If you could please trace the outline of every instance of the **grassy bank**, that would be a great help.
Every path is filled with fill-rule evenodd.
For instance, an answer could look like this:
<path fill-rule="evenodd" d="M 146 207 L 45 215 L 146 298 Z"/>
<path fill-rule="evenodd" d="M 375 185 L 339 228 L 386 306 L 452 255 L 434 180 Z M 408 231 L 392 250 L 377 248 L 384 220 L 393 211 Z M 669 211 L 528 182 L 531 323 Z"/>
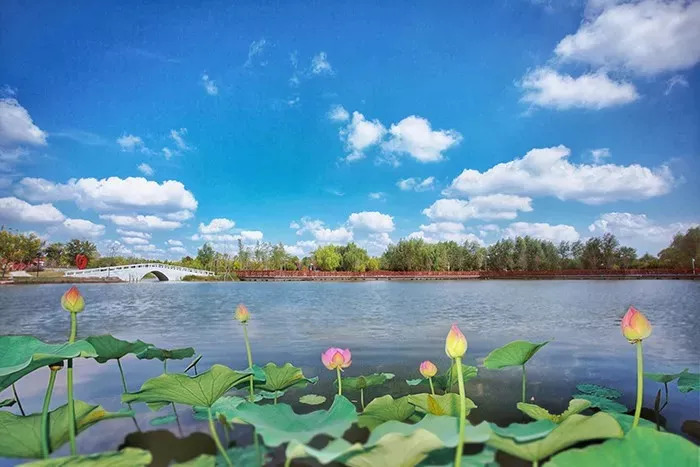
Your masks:
<path fill-rule="evenodd" d="M 193 282 L 223 282 L 227 281 L 229 282 L 233 281 L 237 281 L 241 280 L 236 276 L 234 275 L 230 275 L 222 276 L 224 275 L 211 276 L 207 276 L 187 275 L 182 278 L 182 281 Z"/>

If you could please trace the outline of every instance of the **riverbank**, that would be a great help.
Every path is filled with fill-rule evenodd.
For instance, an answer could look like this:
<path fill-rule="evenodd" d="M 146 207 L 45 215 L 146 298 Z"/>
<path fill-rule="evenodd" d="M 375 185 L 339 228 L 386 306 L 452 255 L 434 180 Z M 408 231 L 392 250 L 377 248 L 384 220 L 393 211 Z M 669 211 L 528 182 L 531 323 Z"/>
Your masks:
<path fill-rule="evenodd" d="M 63 284 L 86 283 L 124 283 L 119 279 L 114 277 L 108 278 L 86 278 L 64 277 L 15 277 L 11 280 L 0 281 L 0 285 L 28 285 L 51 284 Z"/>

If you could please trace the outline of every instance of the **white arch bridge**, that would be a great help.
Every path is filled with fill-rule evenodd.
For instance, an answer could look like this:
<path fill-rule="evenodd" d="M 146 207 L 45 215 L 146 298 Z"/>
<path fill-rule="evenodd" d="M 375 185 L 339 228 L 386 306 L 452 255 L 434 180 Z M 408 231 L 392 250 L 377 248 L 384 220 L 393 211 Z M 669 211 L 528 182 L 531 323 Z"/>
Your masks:
<path fill-rule="evenodd" d="M 180 281 L 185 276 L 191 275 L 202 276 L 215 276 L 214 272 L 210 271 L 190 268 L 159 263 L 144 263 L 128 265 L 65 271 L 65 277 L 88 278 L 102 278 L 115 277 L 123 281 L 132 282 L 138 282 L 146 275 L 150 273 L 154 274 L 160 281 Z"/>

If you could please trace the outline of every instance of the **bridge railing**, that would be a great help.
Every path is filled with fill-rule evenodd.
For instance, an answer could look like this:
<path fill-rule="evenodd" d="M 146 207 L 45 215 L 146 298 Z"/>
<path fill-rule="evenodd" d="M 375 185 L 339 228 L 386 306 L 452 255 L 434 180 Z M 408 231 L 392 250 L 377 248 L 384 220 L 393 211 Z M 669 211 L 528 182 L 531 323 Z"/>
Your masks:
<path fill-rule="evenodd" d="M 119 271 L 139 268 L 150 269 L 164 269 L 174 271 L 181 271 L 191 273 L 197 275 L 205 275 L 212 276 L 216 274 L 211 271 L 197 269 L 171 265 L 160 263 L 141 263 L 137 264 L 114 266 L 98 268 L 94 268 L 79 270 L 69 270 L 64 273 L 65 276 L 78 276 L 82 275 L 114 271 Z"/>

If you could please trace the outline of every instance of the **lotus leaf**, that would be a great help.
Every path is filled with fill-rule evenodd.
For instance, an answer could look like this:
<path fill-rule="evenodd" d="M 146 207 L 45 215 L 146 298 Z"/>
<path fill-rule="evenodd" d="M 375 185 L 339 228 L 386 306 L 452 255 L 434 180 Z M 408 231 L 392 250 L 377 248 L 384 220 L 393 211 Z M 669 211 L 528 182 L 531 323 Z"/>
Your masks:
<path fill-rule="evenodd" d="M 499 427 L 498 425 L 491 423 L 490 426 L 494 433 L 499 437 L 512 439 L 519 443 L 532 441 L 543 438 L 553 431 L 558 425 L 549 419 L 543 419 L 534 422 L 524 423 L 513 423 L 505 427 Z"/>
<path fill-rule="evenodd" d="M 260 396 L 261 399 L 272 399 L 277 400 L 278 398 L 283 396 L 286 392 L 287 391 L 276 391 L 272 392 L 268 391 L 259 391 L 256 395 Z"/>
<path fill-rule="evenodd" d="M 66 467 L 79 466 L 102 467 L 135 467 L 148 466 L 152 461 L 152 457 L 149 451 L 136 448 L 131 448 L 127 447 L 119 451 L 94 454 L 64 457 L 49 459 L 27 463 L 22 465 L 33 467 Z"/>
<path fill-rule="evenodd" d="M 150 420 L 149 424 L 152 426 L 160 426 L 169 424 L 177 421 L 177 416 L 174 414 L 170 414 L 168 415 L 167 415 L 156 417 Z"/>
<path fill-rule="evenodd" d="M 216 364 L 208 370 L 196 376 L 172 373 L 164 374 L 148 380 L 142 385 L 139 391 L 132 393 L 126 393 L 122 395 L 122 401 L 127 403 L 136 402 L 145 402 L 153 409 L 158 409 L 169 403 L 178 403 L 193 406 L 201 406 L 210 407 L 224 394 L 242 380 L 252 375 L 256 379 L 263 380 L 264 374 L 255 374 L 252 370 L 235 371 L 225 366 Z"/>
<path fill-rule="evenodd" d="M 387 466 L 407 467 L 416 465 L 425 459 L 430 452 L 443 447 L 442 441 L 434 434 L 424 429 L 418 429 L 407 436 L 397 433 L 389 433 L 378 439 L 374 445 L 358 453 L 351 453 L 341 461 L 351 467 L 364 467 Z"/>
<path fill-rule="evenodd" d="M 7 412 L 0 412 L 0 457 L 37 458 L 42 457 L 41 440 L 41 414 L 37 413 L 26 416 L 20 416 Z M 74 408 L 78 433 L 103 420 L 133 416 L 133 412 L 123 411 L 113 413 L 105 411 L 101 406 L 89 404 L 76 399 Z M 69 414 L 67 405 L 63 405 L 49 412 L 49 427 L 50 437 L 49 444 L 52 452 L 56 450 L 68 441 L 69 435 Z"/>
<path fill-rule="evenodd" d="M 630 415 L 624 413 L 614 412 L 608 412 L 609 415 L 616 419 L 619 424 L 623 430 L 624 433 L 628 433 L 632 428 L 634 417 Z M 656 424 L 652 422 L 641 417 L 639 420 L 638 426 L 650 427 L 651 428 L 656 428 Z"/>
<path fill-rule="evenodd" d="M 644 377 L 651 379 L 657 382 L 666 384 L 678 378 L 683 372 L 687 372 L 689 368 L 685 368 L 682 372 L 673 374 L 655 373 L 649 373 L 645 372 Z"/>
<path fill-rule="evenodd" d="M 484 447 L 482 451 L 478 453 L 462 457 L 461 465 L 464 467 L 483 467 L 498 466 L 495 460 L 496 451 L 488 447 Z M 431 452 L 425 460 L 419 464 L 419 467 L 454 467 L 454 449 L 449 449 L 445 448 Z"/>
<path fill-rule="evenodd" d="M 596 439 L 619 438 L 623 436 L 623 432 L 616 420 L 606 413 L 600 412 L 592 416 L 572 415 L 558 425 L 546 437 L 527 443 L 519 443 L 512 439 L 502 437 L 494 433 L 487 444 L 492 447 L 506 452 L 517 457 L 533 462 L 538 461 L 579 442 Z M 548 420 L 541 420 L 533 423 L 541 423 Z"/>
<path fill-rule="evenodd" d="M 261 368 L 265 375 L 265 380 L 255 384 L 255 388 L 272 393 L 279 391 L 283 392 L 291 388 L 297 388 L 306 387 L 308 383 L 314 384 L 318 381 L 318 377 L 306 378 L 300 368 L 294 366 L 290 363 L 286 363 L 282 366 L 278 366 L 271 362 Z"/>
<path fill-rule="evenodd" d="M 139 354 L 145 351 L 153 345 L 138 340 L 132 342 L 121 340 L 109 335 L 101 335 L 99 336 L 91 336 L 85 339 L 89 343 L 92 345 L 98 356 L 94 359 L 99 363 L 104 363 L 110 360 L 119 359 L 129 354 Z"/>
<path fill-rule="evenodd" d="M 222 396 L 211 405 L 211 410 L 215 417 L 223 415 L 229 423 L 233 423 L 235 416 L 235 409 L 247 400 L 238 396 Z M 194 418 L 201 420 L 208 420 L 208 408 L 203 406 L 193 406 L 194 414 Z"/>
<path fill-rule="evenodd" d="M 415 407 L 409 403 L 407 397 L 403 397 L 396 399 L 389 395 L 386 395 L 375 399 L 370 402 L 359 416 L 357 423 L 360 428 L 365 427 L 371 430 L 389 420 L 402 421 L 407 419 L 415 412 Z"/>
<path fill-rule="evenodd" d="M 393 379 L 395 375 L 391 373 L 373 373 L 373 374 L 354 377 L 343 377 L 342 380 L 343 388 L 356 390 L 365 389 L 372 386 L 377 386 L 382 384 L 389 380 Z M 337 379 L 334 384 L 337 386 Z"/>
<path fill-rule="evenodd" d="M 327 400 L 324 396 L 313 394 L 307 394 L 299 398 L 299 402 L 303 404 L 310 405 L 318 405 L 322 404 Z"/>
<path fill-rule="evenodd" d="M 591 406 L 591 402 L 583 399 L 572 399 L 569 403 L 568 408 L 563 413 L 556 415 L 552 414 L 545 409 L 535 404 L 523 403 L 517 403 L 517 408 L 527 415 L 536 420 L 548 419 L 556 423 L 560 423 L 571 415 L 579 413 Z"/>
<path fill-rule="evenodd" d="M 354 405 L 345 397 L 336 394 L 333 404 L 328 411 L 322 410 L 302 415 L 294 413 L 291 407 L 287 404 L 267 405 L 258 405 L 248 402 L 244 402 L 234 409 L 234 416 L 254 426 L 263 439 L 267 446 L 277 446 L 285 442 L 295 441 L 306 443 L 316 435 L 323 434 L 333 437 L 340 437 L 357 419 L 357 415 Z"/>
<path fill-rule="evenodd" d="M 408 402 L 417 407 L 420 411 L 437 415 L 447 415 L 455 417 L 459 417 L 460 409 L 460 394 L 450 393 L 442 395 L 434 395 L 423 393 L 408 396 Z M 466 405 L 466 414 L 468 417 L 470 410 L 477 407 L 471 399 L 465 397 Z"/>
<path fill-rule="evenodd" d="M 621 397 L 621 393 L 617 390 L 603 386 L 598 385 L 594 384 L 578 384 L 576 387 L 579 392 L 597 397 L 600 397 L 610 399 L 617 399 Z"/>
<path fill-rule="evenodd" d="M 26 375 L 41 367 L 60 362 L 67 359 L 81 357 L 97 357 L 97 352 L 86 340 L 78 340 L 73 343 L 53 344 L 47 344 L 32 336 L 0 336 L 0 391 L 5 389 Z"/>
<path fill-rule="evenodd" d="M 438 416 L 430 414 L 426 414 L 424 418 L 415 424 L 402 423 L 398 421 L 389 421 L 377 426 L 371 434 L 366 444 L 367 446 L 371 446 L 377 443 L 380 438 L 389 433 L 398 433 L 404 435 L 409 435 L 417 430 L 422 429 L 430 432 L 438 437 L 441 441 L 444 447 L 453 447 L 457 446 L 459 438 L 459 421 L 458 417 L 445 416 Z M 482 443 L 488 440 L 492 431 L 487 422 L 483 422 L 476 426 L 468 424 L 465 427 L 465 435 L 464 442 L 469 443 Z"/>
<path fill-rule="evenodd" d="M 485 368 L 492 369 L 499 369 L 514 366 L 521 366 L 528 362 L 537 351 L 550 341 L 546 341 L 541 343 L 533 343 L 521 340 L 517 340 L 509 343 L 504 346 L 494 350 L 488 354 L 483 363 Z"/>
<path fill-rule="evenodd" d="M 604 397 L 600 397 L 592 395 L 586 394 L 576 394 L 572 396 L 576 399 L 581 399 L 586 400 L 590 402 L 590 407 L 598 408 L 602 411 L 609 412 L 618 412 L 623 413 L 628 411 L 627 407 L 613 400 Z"/>
<path fill-rule="evenodd" d="M 690 373 L 685 369 L 679 376 L 677 383 L 679 391 L 685 393 L 692 391 L 700 391 L 700 374 L 696 373 Z"/>
<path fill-rule="evenodd" d="M 11 398 L 3 400 L 0 400 L 0 408 L 7 407 L 11 407 L 16 403 L 15 399 Z"/>
<path fill-rule="evenodd" d="M 255 446 L 247 446 L 245 447 L 233 447 L 226 450 L 227 454 L 233 465 L 237 467 L 259 467 L 262 465 L 259 457 L 258 451 Z M 216 456 L 207 454 L 203 454 L 189 461 L 173 465 L 180 467 L 207 467 L 224 466 L 228 465 L 220 454 Z M 266 463 L 267 459 L 265 457 L 267 452 L 264 447 L 260 446 L 260 457 L 261 455 Z"/>
<path fill-rule="evenodd" d="M 194 349 L 191 347 L 174 349 L 168 350 L 155 347 L 150 347 L 137 355 L 137 359 L 157 359 L 161 361 L 172 360 L 179 360 L 191 357 L 194 355 Z"/>
<path fill-rule="evenodd" d="M 445 392 L 451 390 L 458 382 L 458 373 L 454 364 L 445 372 L 441 375 L 433 377 L 433 383 L 435 388 Z M 462 364 L 463 380 L 465 384 L 473 378 L 477 376 L 478 367 Z M 415 379 L 405 380 L 409 386 L 416 386 L 420 384 L 428 385 L 429 383 L 428 378 L 419 378 Z"/>
<path fill-rule="evenodd" d="M 660 432 L 652 428 L 638 426 L 622 439 L 610 439 L 601 444 L 590 446 L 580 449 L 571 449 L 555 456 L 545 465 L 553 467 L 599 467 L 602 463 L 607 467 L 620 467 L 650 465 L 664 465 L 678 467 L 697 467 L 700 456 L 700 448 L 681 436 Z"/>
<path fill-rule="evenodd" d="M 287 459 L 292 459 L 308 457 L 313 457 L 323 465 L 345 458 L 349 455 L 364 450 L 363 445 L 359 443 L 352 444 L 341 438 L 330 441 L 324 448 L 318 449 L 296 441 L 291 441 L 286 448 L 285 455 Z"/>

